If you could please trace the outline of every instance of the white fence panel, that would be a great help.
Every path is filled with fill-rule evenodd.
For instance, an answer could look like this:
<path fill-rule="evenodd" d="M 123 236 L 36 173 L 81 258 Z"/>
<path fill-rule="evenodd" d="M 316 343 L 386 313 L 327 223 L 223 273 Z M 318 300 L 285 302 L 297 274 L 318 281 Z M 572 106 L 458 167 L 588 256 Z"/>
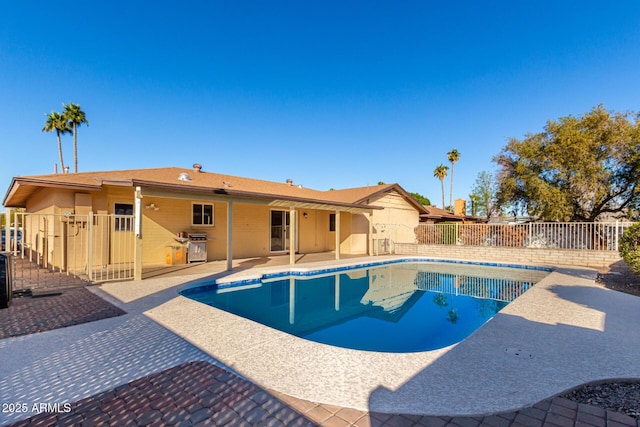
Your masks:
<path fill-rule="evenodd" d="M 420 224 L 415 227 L 415 241 L 394 242 L 397 243 L 414 243 L 430 245 L 457 245 L 525 248 L 546 248 L 576 250 L 605 251 L 617 251 L 620 238 L 625 230 L 633 224 L 632 222 L 579 222 L 559 223 L 553 222 L 539 222 L 520 224 L 459 224 L 455 223 L 441 224 Z"/>

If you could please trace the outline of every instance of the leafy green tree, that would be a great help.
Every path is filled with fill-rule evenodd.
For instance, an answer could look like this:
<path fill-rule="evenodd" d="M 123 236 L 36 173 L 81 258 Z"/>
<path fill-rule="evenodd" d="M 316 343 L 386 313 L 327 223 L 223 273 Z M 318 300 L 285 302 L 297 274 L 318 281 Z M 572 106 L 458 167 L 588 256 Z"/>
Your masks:
<path fill-rule="evenodd" d="M 421 204 L 425 206 L 430 206 L 431 204 L 430 200 L 426 197 L 418 193 L 413 192 L 409 194 Z"/>
<path fill-rule="evenodd" d="M 65 166 L 63 160 L 63 156 L 61 140 L 61 135 L 71 132 L 71 128 L 69 124 L 63 115 L 57 112 L 51 112 L 50 114 L 46 114 L 46 121 L 44 126 L 42 130 L 44 132 L 51 132 L 55 131 L 57 134 L 58 147 L 60 163 L 63 173 L 65 170 Z"/>
<path fill-rule="evenodd" d="M 472 207 L 472 216 L 481 216 L 489 219 L 499 213 L 500 211 L 497 201 L 498 187 L 498 182 L 494 175 L 487 171 L 483 171 L 478 174 L 470 195 Z"/>
<path fill-rule="evenodd" d="M 454 149 L 448 153 L 447 154 L 449 162 L 450 160 L 451 165 L 451 169 L 450 190 L 450 210 L 453 211 L 453 201 L 452 197 L 453 192 L 454 170 L 454 166 L 457 161 L 458 161 L 461 155 L 455 147 Z"/>
<path fill-rule="evenodd" d="M 67 104 L 63 104 L 64 111 L 63 115 L 72 129 L 73 135 L 74 164 L 74 172 L 78 172 L 77 149 L 77 128 L 83 124 L 89 124 L 84 111 L 82 111 L 79 105 L 72 103 Z"/>
<path fill-rule="evenodd" d="M 499 182 L 498 202 L 542 219 L 573 221 L 594 221 L 602 214 L 626 212 L 636 209 L 640 203 L 640 129 L 637 121 L 632 120 L 632 114 L 609 112 L 601 105 L 579 117 L 569 116 L 547 122 L 543 132 L 527 135 L 521 140 L 513 138 L 494 159 L 499 168 L 498 178 Z"/>
<path fill-rule="evenodd" d="M 636 275 L 640 275 L 640 223 L 636 223 L 627 229 L 625 231 L 620 239 L 619 246 L 619 253 L 629 267 Z"/>
<path fill-rule="evenodd" d="M 444 209 L 445 203 L 444 180 L 445 179 L 447 175 L 448 167 L 442 164 L 440 164 L 434 171 L 434 177 L 436 177 L 441 181 L 442 193 L 442 205 Z"/>

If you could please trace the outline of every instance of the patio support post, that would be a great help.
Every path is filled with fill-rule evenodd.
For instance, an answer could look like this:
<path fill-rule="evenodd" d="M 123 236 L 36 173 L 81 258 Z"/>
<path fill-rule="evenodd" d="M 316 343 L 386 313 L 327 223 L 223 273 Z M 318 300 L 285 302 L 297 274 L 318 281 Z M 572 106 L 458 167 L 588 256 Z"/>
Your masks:
<path fill-rule="evenodd" d="M 373 222 L 373 217 L 372 213 L 369 213 L 368 216 L 368 248 L 367 252 L 369 256 L 373 256 L 373 225 L 372 220 Z"/>
<path fill-rule="evenodd" d="M 341 238 L 340 215 L 340 211 L 338 210 L 336 211 L 335 226 L 335 259 L 338 260 L 340 259 L 340 242 Z"/>
<path fill-rule="evenodd" d="M 232 249 L 233 239 L 233 202 L 229 201 L 227 204 L 227 240 L 226 259 L 227 263 L 226 265 L 227 271 L 231 271 L 233 267 L 232 265 L 233 261 Z"/>
<path fill-rule="evenodd" d="M 134 236 L 135 242 L 134 255 L 134 280 L 142 280 L 142 250 L 143 246 L 141 229 L 142 225 L 142 219 L 141 202 L 142 200 L 141 187 L 136 187 L 135 195 L 134 214 L 134 229 L 135 231 Z"/>
<path fill-rule="evenodd" d="M 296 249 L 297 233 L 297 229 L 296 222 L 297 212 L 295 208 L 290 208 L 290 222 L 289 227 L 290 231 L 289 246 L 289 250 L 290 258 L 289 262 L 292 266 L 296 261 Z"/>

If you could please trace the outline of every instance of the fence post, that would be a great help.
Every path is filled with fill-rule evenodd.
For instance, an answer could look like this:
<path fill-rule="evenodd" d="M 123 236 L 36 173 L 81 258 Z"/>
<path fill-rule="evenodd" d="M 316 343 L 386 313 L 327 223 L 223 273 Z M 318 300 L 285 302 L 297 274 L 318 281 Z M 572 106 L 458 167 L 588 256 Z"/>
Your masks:
<path fill-rule="evenodd" d="M 10 228 L 11 212 L 11 208 L 6 208 L 5 213 L 5 226 L 4 230 L 5 234 L 5 247 L 0 249 L 8 252 L 11 251 L 10 246 L 11 239 Z"/>
<path fill-rule="evenodd" d="M 90 281 L 93 281 L 93 233 L 94 215 L 92 211 L 88 212 L 87 225 L 87 270 L 87 274 Z"/>
<path fill-rule="evenodd" d="M 614 245 L 615 251 L 618 251 L 619 247 L 618 245 L 619 239 L 619 229 L 618 220 L 616 220 L 615 225 L 615 234 Z"/>

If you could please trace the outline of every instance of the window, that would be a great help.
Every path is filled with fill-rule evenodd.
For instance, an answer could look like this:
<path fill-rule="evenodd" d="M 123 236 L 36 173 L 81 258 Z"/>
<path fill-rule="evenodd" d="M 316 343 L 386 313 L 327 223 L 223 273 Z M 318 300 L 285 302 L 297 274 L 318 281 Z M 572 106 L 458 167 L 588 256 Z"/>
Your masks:
<path fill-rule="evenodd" d="M 114 224 L 115 226 L 115 231 L 131 231 L 133 224 L 133 204 L 128 204 L 116 203 L 114 208 L 115 220 Z M 124 217 L 125 215 L 130 217 Z"/>
<path fill-rule="evenodd" d="M 213 205 L 209 204 L 200 204 L 194 203 L 192 211 L 192 225 L 203 225 L 210 226 L 214 225 L 214 212 Z"/>
<path fill-rule="evenodd" d="M 333 213 L 329 215 L 329 231 L 331 232 L 335 232 L 336 230 L 336 214 Z"/>

